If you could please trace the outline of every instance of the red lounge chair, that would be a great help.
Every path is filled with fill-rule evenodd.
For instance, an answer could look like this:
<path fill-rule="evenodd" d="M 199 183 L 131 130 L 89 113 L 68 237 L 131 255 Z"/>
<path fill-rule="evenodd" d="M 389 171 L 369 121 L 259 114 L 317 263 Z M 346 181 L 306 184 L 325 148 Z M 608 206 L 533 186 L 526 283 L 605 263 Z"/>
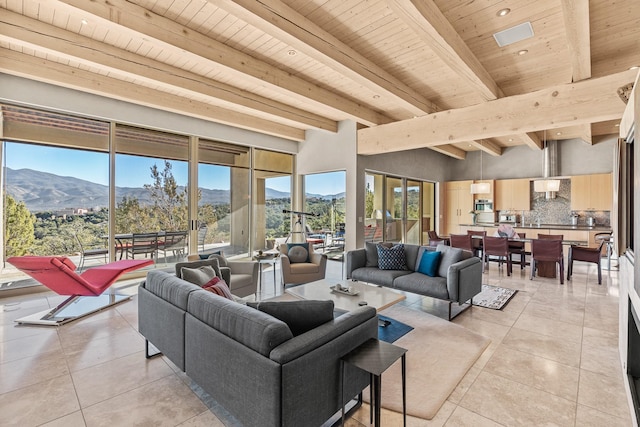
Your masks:
<path fill-rule="evenodd" d="M 76 266 L 69 258 L 61 256 L 25 256 L 8 258 L 8 262 L 58 294 L 71 296 L 52 310 L 35 314 L 16 320 L 17 323 L 48 325 L 60 325 L 97 311 L 130 298 L 130 296 L 120 295 L 113 293 L 102 293 L 108 288 L 123 274 L 153 264 L 153 260 L 122 260 L 88 269 L 81 274 L 76 273 Z"/>

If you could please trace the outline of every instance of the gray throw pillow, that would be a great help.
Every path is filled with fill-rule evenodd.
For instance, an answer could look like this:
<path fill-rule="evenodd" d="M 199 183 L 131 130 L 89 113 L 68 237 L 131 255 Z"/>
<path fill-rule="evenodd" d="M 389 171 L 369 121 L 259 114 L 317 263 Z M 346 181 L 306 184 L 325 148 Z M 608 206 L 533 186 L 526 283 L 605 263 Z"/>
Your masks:
<path fill-rule="evenodd" d="M 226 258 L 222 252 L 218 252 L 220 253 L 211 254 L 207 259 L 217 259 L 220 267 L 228 267 L 228 262 Z"/>
<path fill-rule="evenodd" d="M 287 255 L 291 263 L 299 263 L 310 262 L 309 251 L 309 243 L 292 243 L 287 245 Z"/>
<path fill-rule="evenodd" d="M 320 300 L 304 300 L 302 301 L 276 301 L 254 302 L 247 302 L 247 306 L 253 307 L 274 317 L 286 323 L 294 336 L 302 334 L 334 319 L 334 302 L 329 300 L 324 301 Z"/>
<path fill-rule="evenodd" d="M 449 266 L 463 259 L 463 250 L 458 248 L 454 248 L 441 244 L 439 244 L 436 249 L 438 251 L 442 253 L 438 270 L 438 276 L 446 278 L 448 273 Z"/>
<path fill-rule="evenodd" d="M 181 270 L 181 275 L 183 280 L 193 283 L 199 286 L 203 286 L 216 276 L 216 273 L 212 266 L 207 265 L 194 268 L 182 267 Z"/>

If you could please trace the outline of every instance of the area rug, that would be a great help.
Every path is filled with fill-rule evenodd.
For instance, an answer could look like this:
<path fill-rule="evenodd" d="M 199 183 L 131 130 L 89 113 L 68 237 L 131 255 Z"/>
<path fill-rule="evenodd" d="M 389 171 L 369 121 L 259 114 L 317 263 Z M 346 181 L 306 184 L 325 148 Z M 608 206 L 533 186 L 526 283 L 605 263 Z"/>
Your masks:
<path fill-rule="evenodd" d="M 393 343 L 408 350 L 406 357 L 406 366 L 407 414 L 423 419 L 432 419 L 460 381 L 490 343 L 490 339 L 453 323 L 417 310 L 411 310 L 398 304 L 382 311 L 384 315 L 413 326 L 413 330 Z M 397 412 L 402 413 L 401 364 L 399 360 L 382 375 L 382 407 Z M 368 391 L 363 395 L 368 399 Z"/>
<path fill-rule="evenodd" d="M 481 292 L 473 297 L 473 305 L 497 310 L 503 309 L 506 305 L 517 292 L 517 290 L 505 288 L 484 284 L 483 283 Z"/>
<path fill-rule="evenodd" d="M 387 342 L 392 343 L 414 329 L 413 327 L 399 321 L 382 315 L 378 315 L 380 321 L 385 322 L 385 321 L 389 322 L 386 326 L 378 325 L 378 337 L 379 339 Z"/>

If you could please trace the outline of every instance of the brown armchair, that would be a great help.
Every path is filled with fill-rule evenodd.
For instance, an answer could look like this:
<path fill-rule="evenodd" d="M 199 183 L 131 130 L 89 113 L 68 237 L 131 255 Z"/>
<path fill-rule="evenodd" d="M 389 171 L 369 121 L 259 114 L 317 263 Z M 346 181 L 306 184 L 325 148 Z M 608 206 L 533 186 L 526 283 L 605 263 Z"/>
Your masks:
<path fill-rule="evenodd" d="M 569 249 L 568 257 L 567 280 L 571 280 L 571 276 L 573 271 L 573 261 L 579 261 L 593 263 L 597 264 L 598 282 L 600 286 L 602 282 L 601 263 L 601 257 L 602 249 L 605 243 L 605 240 L 601 240 L 599 246 L 595 248 L 584 247 L 584 246 L 571 245 Z"/>
<path fill-rule="evenodd" d="M 308 252 L 309 262 L 292 262 L 289 255 L 289 248 L 287 244 L 280 244 L 281 276 L 282 274 L 283 285 L 292 284 L 301 284 L 323 279 L 325 278 L 327 257 L 323 254 L 315 252 L 312 245 L 308 244 Z"/>

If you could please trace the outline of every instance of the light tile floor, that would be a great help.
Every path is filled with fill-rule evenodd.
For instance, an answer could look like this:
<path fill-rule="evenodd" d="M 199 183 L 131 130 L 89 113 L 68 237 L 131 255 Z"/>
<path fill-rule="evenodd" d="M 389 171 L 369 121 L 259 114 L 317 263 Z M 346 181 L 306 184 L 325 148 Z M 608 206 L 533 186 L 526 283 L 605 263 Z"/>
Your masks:
<path fill-rule="evenodd" d="M 508 277 L 493 264 L 483 282 L 520 290 L 502 311 L 474 307 L 458 316 L 453 322 L 491 338 L 491 344 L 463 379 L 432 421 L 409 418 L 409 426 L 627 426 L 631 425 L 617 349 L 618 307 L 618 289 L 617 272 L 604 272 L 602 286 L 597 286 L 595 266 L 576 262 L 573 280 L 563 285 L 552 279 L 528 279 L 528 270 L 514 269 L 514 276 Z M 136 286 L 128 286 L 123 290 L 134 295 L 132 300 L 84 319 L 59 327 L 15 326 L 14 319 L 43 310 L 62 300 L 50 292 L 0 299 L 0 425 L 43 426 L 234 426 L 238 423 L 183 373 L 164 357 L 145 360 L 143 347 L 145 341 L 137 332 Z M 404 306 L 445 317 L 447 308 L 444 302 L 408 294 Z M 262 299 L 282 293 L 281 286 L 274 286 L 272 270 L 265 269 Z M 346 425 L 357 427 L 368 425 L 368 408 L 365 404 Z M 402 426 L 400 415 L 383 410 L 383 426 Z M 340 262 L 329 261 L 327 278 L 340 279 L 342 270 Z"/>

